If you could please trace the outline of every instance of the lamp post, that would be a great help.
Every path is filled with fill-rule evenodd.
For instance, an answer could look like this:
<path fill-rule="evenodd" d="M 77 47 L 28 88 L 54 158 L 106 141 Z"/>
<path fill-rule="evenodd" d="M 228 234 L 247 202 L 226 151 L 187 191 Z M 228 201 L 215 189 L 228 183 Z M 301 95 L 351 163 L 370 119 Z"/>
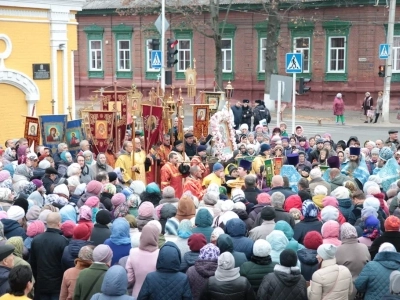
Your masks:
<path fill-rule="evenodd" d="M 228 81 L 228 83 L 225 88 L 225 93 L 227 100 L 227 107 L 229 111 L 230 104 L 230 100 L 233 96 L 234 89 L 232 85 L 231 86 L 231 81 Z"/>

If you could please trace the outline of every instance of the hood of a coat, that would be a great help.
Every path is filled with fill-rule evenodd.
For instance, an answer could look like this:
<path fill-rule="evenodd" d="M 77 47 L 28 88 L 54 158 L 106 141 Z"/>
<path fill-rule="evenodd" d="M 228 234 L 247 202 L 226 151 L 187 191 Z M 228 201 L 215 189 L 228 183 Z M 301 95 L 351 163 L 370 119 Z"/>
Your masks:
<path fill-rule="evenodd" d="M 108 269 L 106 273 L 101 287 L 101 291 L 104 295 L 111 296 L 121 296 L 126 294 L 128 283 L 126 270 L 122 266 L 116 265 Z"/>
<path fill-rule="evenodd" d="M 231 237 L 227 234 L 222 234 L 218 237 L 217 242 L 217 246 L 220 250 L 220 253 L 227 252 L 231 252 L 232 254 L 233 248 L 233 242 Z"/>
<path fill-rule="evenodd" d="M 80 250 L 83 246 L 90 245 L 93 243 L 87 241 L 81 240 L 71 239 L 69 244 L 68 247 L 68 251 L 69 253 L 73 258 L 77 258 Z"/>
<path fill-rule="evenodd" d="M 213 222 L 213 218 L 208 209 L 202 208 L 204 209 L 199 209 L 196 215 L 195 220 L 195 225 L 198 227 L 207 227 L 211 226 Z"/>
<path fill-rule="evenodd" d="M 298 283 L 302 276 L 301 275 L 300 270 L 292 270 L 290 274 L 283 272 L 278 271 L 274 271 L 275 274 L 282 283 L 289 287 L 296 285 Z"/>
<path fill-rule="evenodd" d="M 283 232 L 289 241 L 293 238 L 294 232 L 292 228 L 286 221 L 281 220 L 277 222 L 274 229 L 277 230 L 279 230 Z"/>
<path fill-rule="evenodd" d="M 19 223 L 17 221 L 9 219 L 2 219 L 1 222 L 3 223 L 4 231 L 5 234 L 14 230 L 20 227 L 21 227 Z"/>
<path fill-rule="evenodd" d="M 330 182 L 336 185 L 342 186 L 345 181 L 349 179 L 348 178 L 345 174 L 340 173 L 339 175 L 334 178 L 330 180 Z"/>
<path fill-rule="evenodd" d="M 289 242 L 288 240 L 282 231 L 278 230 L 273 230 L 266 238 L 266 240 L 270 243 L 272 250 L 279 252 L 279 253 L 285 249 L 286 249 L 287 246 Z"/>
<path fill-rule="evenodd" d="M 218 266 L 218 265 L 217 261 L 205 260 L 197 260 L 194 265 L 195 269 L 198 273 L 198 274 L 204 278 L 208 278 L 215 275 L 215 272 Z"/>
<path fill-rule="evenodd" d="M 199 252 L 196 252 L 190 251 L 185 253 L 182 260 L 186 262 L 187 264 L 191 266 L 195 264 L 199 257 Z"/>
<path fill-rule="evenodd" d="M 350 198 L 346 198 L 344 199 L 337 199 L 339 204 L 339 207 L 346 208 L 350 208 L 352 205 L 352 200 Z"/>
<path fill-rule="evenodd" d="M 175 243 L 169 241 L 164 244 L 160 250 L 156 265 L 156 269 L 159 271 L 164 272 L 178 272 L 180 271 L 181 259 L 181 254 L 179 249 L 176 245 Z"/>
<path fill-rule="evenodd" d="M 246 225 L 241 219 L 232 219 L 228 221 L 226 225 L 226 233 L 232 237 L 241 237 L 245 236 L 247 230 Z"/>
<path fill-rule="evenodd" d="M 317 255 L 317 250 L 308 249 L 304 248 L 305 249 L 298 250 L 297 253 L 299 261 L 304 264 L 314 266 L 312 265 L 316 265 L 318 262 L 318 261 L 316 257 Z"/>
<path fill-rule="evenodd" d="M 400 267 L 400 253 L 394 252 L 389 252 L 383 251 L 385 252 L 380 252 L 376 254 L 373 261 L 375 261 L 379 263 L 383 266 L 388 269 L 394 270 L 398 270 Z"/>
<path fill-rule="evenodd" d="M 233 209 L 232 211 L 236 213 L 241 220 L 243 220 L 243 221 L 248 219 L 249 217 L 248 218 L 248 214 L 245 210 L 241 209 Z"/>

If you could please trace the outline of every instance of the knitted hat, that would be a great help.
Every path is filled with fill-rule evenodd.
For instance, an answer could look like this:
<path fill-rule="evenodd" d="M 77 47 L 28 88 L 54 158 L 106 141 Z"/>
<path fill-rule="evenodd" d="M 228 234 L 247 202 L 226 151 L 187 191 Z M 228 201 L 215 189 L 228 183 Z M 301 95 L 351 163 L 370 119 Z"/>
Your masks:
<path fill-rule="evenodd" d="M 78 185 L 75 189 L 75 190 L 73 194 L 76 195 L 80 196 L 81 195 L 85 192 L 86 186 L 86 184 L 84 183 L 82 183 Z"/>
<path fill-rule="evenodd" d="M 85 205 L 83 205 L 79 210 L 79 219 L 83 219 L 89 221 L 93 220 L 92 219 L 92 210 L 89 206 Z"/>
<path fill-rule="evenodd" d="M 373 148 L 371 151 L 371 156 L 372 154 L 379 155 L 380 149 L 378 148 Z"/>
<path fill-rule="evenodd" d="M 342 240 L 345 239 L 356 238 L 358 237 L 357 232 L 354 226 L 353 226 L 349 223 L 346 222 L 342 224 L 340 228 L 340 235 Z"/>
<path fill-rule="evenodd" d="M 84 246 L 79 250 L 78 257 L 80 259 L 86 261 L 93 261 L 93 248 L 94 247 L 86 245 L 88 246 Z"/>
<path fill-rule="evenodd" d="M 107 210 L 101 210 L 97 212 L 96 217 L 96 223 L 98 223 L 102 225 L 108 225 L 112 220 L 111 213 Z"/>
<path fill-rule="evenodd" d="M 255 241 L 253 245 L 253 255 L 259 257 L 266 257 L 270 255 L 272 249 L 270 243 L 267 241 L 263 239 L 259 239 Z"/>
<path fill-rule="evenodd" d="M 392 294 L 399 295 L 400 293 L 400 272 L 396 270 L 390 274 L 390 293 Z"/>
<path fill-rule="evenodd" d="M 69 220 L 62 223 L 61 228 L 60 228 L 62 232 L 65 237 L 70 238 L 73 236 L 74 230 L 76 226 L 76 225 L 73 221 Z"/>
<path fill-rule="evenodd" d="M 236 188 L 231 191 L 232 202 L 233 201 L 234 203 L 239 202 L 246 202 L 245 195 L 243 191 L 243 190 Z"/>
<path fill-rule="evenodd" d="M 28 237 L 34 237 L 39 234 L 45 232 L 46 228 L 44 223 L 43 222 L 39 220 L 35 220 L 35 221 L 29 223 L 27 228 L 27 232 L 26 232 Z"/>
<path fill-rule="evenodd" d="M 259 194 L 258 194 L 256 199 L 259 205 L 260 204 L 266 204 L 271 205 L 271 196 L 267 193 L 261 193 Z"/>
<path fill-rule="evenodd" d="M 266 220 L 269 221 L 275 219 L 276 215 L 275 213 L 275 209 L 274 208 L 269 206 L 264 206 L 266 207 L 262 208 L 260 215 L 262 219 L 262 220 Z"/>
<path fill-rule="evenodd" d="M 179 222 L 175 217 L 168 219 L 165 226 L 165 231 L 167 235 L 173 235 L 177 236 L 178 234 L 178 230 Z"/>
<path fill-rule="evenodd" d="M 109 182 L 113 182 L 114 181 L 118 178 L 116 173 L 114 172 L 108 172 Z"/>
<path fill-rule="evenodd" d="M 85 205 L 86 205 L 92 208 L 97 207 L 97 205 L 98 205 L 100 201 L 98 197 L 96 196 L 92 196 L 90 197 L 86 200 Z"/>
<path fill-rule="evenodd" d="M 309 249 L 313 250 L 317 250 L 319 246 L 323 244 L 323 239 L 321 234 L 317 231 L 309 231 L 304 237 L 303 243 L 306 248 Z"/>
<path fill-rule="evenodd" d="M 305 218 L 313 218 L 317 217 L 318 213 L 318 209 L 314 202 L 310 200 L 307 200 L 303 202 L 302 211 L 302 213 Z"/>
<path fill-rule="evenodd" d="M 350 195 L 349 191 L 346 187 L 342 186 L 340 186 L 335 189 L 335 190 L 331 192 L 331 196 L 332 196 L 339 200 L 340 199 L 346 199 L 350 197 Z"/>
<path fill-rule="evenodd" d="M 260 153 L 265 153 L 263 152 L 267 151 L 271 149 L 271 146 L 268 144 L 265 143 L 261 144 L 260 149 Z"/>
<path fill-rule="evenodd" d="M 47 169 L 47 168 L 51 167 L 51 163 L 46 159 L 44 159 L 40 161 L 38 165 L 38 169 L 39 168 L 43 170 Z"/>
<path fill-rule="evenodd" d="M 323 208 L 321 212 L 321 216 L 322 222 L 326 222 L 330 220 L 337 221 L 339 217 L 339 210 L 335 207 L 331 206 L 327 206 Z"/>
<path fill-rule="evenodd" d="M 223 212 L 230 211 L 233 209 L 234 204 L 232 200 L 226 200 L 222 203 L 221 208 L 221 209 Z"/>
<path fill-rule="evenodd" d="M 327 196 L 323 198 L 323 205 L 324 207 L 331 206 L 338 208 L 339 204 L 338 201 L 335 197 L 329 196 Z"/>
<path fill-rule="evenodd" d="M 197 153 L 202 152 L 207 150 L 207 147 L 204 145 L 199 145 L 197 148 Z"/>
<path fill-rule="evenodd" d="M 148 218 L 153 216 L 154 212 L 154 207 L 153 203 L 152 203 L 148 201 L 145 201 L 141 203 L 138 210 L 138 215 L 142 217 L 146 217 Z"/>
<path fill-rule="evenodd" d="M 390 243 L 386 242 L 381 244 L 378 250 L 378 252 L 397 252 L 397 251 L 394 245 Z"/>
<path fill-rule="evenodd" d="M 39 206 L 35 205 L 31 206 L 26 214 L 26 219 L 29 221 L 37 220 L 40 214 L 41 210 Z"/>
<path fill-rule="evenodd" d="M 374 197 L 367 197 L 364 202 L 363 204 L 363 208 L 370 207 L 371 207 L 375 209 L 375 211 L 378 211 L 380 207 L 380 203 L 378 199 Z"/>
<path fill-rule="evenodd" d="M 213 172 L 220 171 L 218 170 L 222 170 L 224 169 L 222 164 L 217 162 L 217 164 L 216 162 L 213 166 Z"/>
<path fill-rule="evenodd" d="M 93 254 L 93 260 L 94 262 L 109 263 L 111 262 L 113 256 L 113 252 L 111 248 L 107 245 L 101 244 L 94 249 Z"/>
<path fill-rule="evenodd" d="M 207 241 L 203 233 L 193 233 L 189 238 L 187 243 L 191 251 L 195 252 L 199 252 L 201 248 L 205 246 L 207 243 Z"/>
<path fill-rule="evenodd" d="M 91 235 L 92 227 L 89 225 L 85 223 L 81 223 L 83 224 L 79 224 L 74 228 L 73 235 L 73 239 L 79 240 L 83 240 L 85 241 L 89 240 L 89 239 Z"/>
<path fill-rule="evenodd" d="M 340 164 L 339 157 L 337 156 L 332 156 L 328 158 L 327 162 L 329 167 L 331 168 L 335 168 L 339 169 L 340 168 Z"/>
<path fill-rule="evenodd" d="M 317 185 L 314 190 L 314 194 L 317 195 L 327 195 L 328 191 L 326 187 L 322 185 Z"/>
<path fill-rule="evenodd" d="M 156 183 L 152 182 L 153 183 L 148 184 L 145 189 L 147 193 L 156 193 L 160 194 L 161 192 L 161 191 L 159 187 Z"/>
<path fill-rule="evenodd" d="M 162 194 L 163 199 L 171 199 L 175 198 L 175 189 L 173 187 L 169 186 L 168 186 L 163 189 Z"/>
<path fill-rule="evenodd" d="M 104 192 L 114 195 L 116 192 L 116 186 L 113 184 L 109 183 L 105 185 L 104 184 L 103 191 Z"/>
<path fill-rule="evenodd" d="M 34 183 L 36 187 L 39 188 L 43 186 L 43 182 L 41 180 L 37 179 L 33 179 L 32 181 L 33 185 Z"/>
<path fill-rule="evenodd" d="M 219 198 L 219 194 L 218 194 L 214 192 L 207 192 L 203 197 L 202 199 L 205 205 L 208 205 L 213 206 L 218 202 Z"/>
<path fill-rule="evenodd" d="M 0 182 L 4 182 L 7 179 L 11 177 L 10 172 L 6 170 L 2 170 L 1 172 L 0 170 Z"/>
<path fill-rule="evenodd" d="M 118 206 L 125 202 L 126 200 L 126 199 L 125 195 L 121 193 L 119 193 L 115 194 L 112 198 L 111 201 L 114 206 Z"/>
<path fill-rule="evenodd" d="M 379 154 L 379 158 L 385 161 L 386 161 L 393 157 L 393 153 L 391 149 L 388 147 L 384 147 L 380 150 Z"/>
<path fill-rule="evenodd" d="M 329 238 L 339 238 L 340 230 L 340 226 L 338 222 L 333 220 L 330 220 L 328 221 L 322 225 L 321 229 L 321 233 L 324 239 Z"/>
<path fill-rule="evenodd" d="M 218 260 L 218 256 L 220 255 L 220 250 L 218 247 L 211 243 L 208 243 L 200 249 L 199 259 L 204 260 L 209 260 L 214 261 Z"/>
<path fill-rule="evenodd" d="M 295 251 L 291 249 L 284 249 L 280 254 L 280 265 L 287 267 L 296 267 L 297 263 L 297 255 Z"/>
<path fill-rule="evenodd" d="M 39 215 L 38 220 L 42 221 L 45 224 L 47 224 L 47 217 L 52 211 L 48 209 L 45 209 L 41 211 Z"/>
<path fill-rule="evenodd" d="M 317 250 L 318 255 L 324 260 L 327 260 L 335 258 L 337 247 L 331 244 L 323 244 L 319 246 Z"/>
<path fill-rule="evenodd" d="M 68 197 L 70 196 L 68 187 L 65 184 L 61 184 L 56 186 L 55 187 L 53 191 L 54 194 L 60 194 L 64 195 Z"/>
<path fill-rule="evenodd" d="M 389 216 L 385 221 L 384 223 L 385 231 L 397 231 L 398 233 L 400 226 L 400 220 L 398 217 L 394 216 Z"/>
<path fill-rule="evenodd" d="M 93 180 L 87 184 L 86 189 L 87 192 L 95 195 L 99 195 L 102 191 L 103 190 L 103 186 L 99 181 Z"/>
<path fill-rule="evenodd" d="M 10 207 L 7 212 L 8 219 L 10 219 L 16 221 L 20 220 L 21 219 L 25 216 L 25 214 L 24 210 L 20 206 L 14 205 Z"/>

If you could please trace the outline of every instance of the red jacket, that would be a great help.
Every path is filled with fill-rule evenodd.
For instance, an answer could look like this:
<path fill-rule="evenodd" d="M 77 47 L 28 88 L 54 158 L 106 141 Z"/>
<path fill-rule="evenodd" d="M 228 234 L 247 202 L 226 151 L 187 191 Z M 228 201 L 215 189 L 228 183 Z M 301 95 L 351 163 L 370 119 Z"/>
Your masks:
<path fill-rule="evenodd" d="M 335 97 L 333 104 L 333 111 L 334 115 L 343 115 L 344 113 L 344 104 L 343 99 Z"/>

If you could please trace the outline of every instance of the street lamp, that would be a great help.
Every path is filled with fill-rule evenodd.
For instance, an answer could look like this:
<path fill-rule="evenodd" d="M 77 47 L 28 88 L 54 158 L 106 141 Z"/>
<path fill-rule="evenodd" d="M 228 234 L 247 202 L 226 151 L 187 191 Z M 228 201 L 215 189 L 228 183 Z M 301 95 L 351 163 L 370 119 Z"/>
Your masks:
<path fill-rule="evenodd" d="M 234 89 L 231 84 L 231 81 L 228 81 L 228 83 L 225 88 L 225 93 L 228 100 L 228 101 L 233 97 L 233 93 Z"/>

